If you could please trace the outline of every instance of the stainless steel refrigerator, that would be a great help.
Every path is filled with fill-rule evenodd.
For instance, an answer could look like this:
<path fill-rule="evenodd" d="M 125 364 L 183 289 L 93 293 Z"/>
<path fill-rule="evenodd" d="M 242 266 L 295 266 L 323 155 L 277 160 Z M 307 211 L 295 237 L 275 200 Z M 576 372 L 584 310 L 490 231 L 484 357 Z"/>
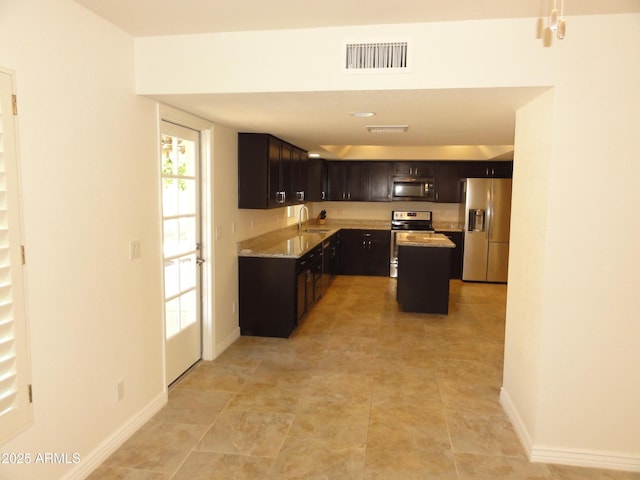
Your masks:
<path fill-rule="evenodd" d="M 512 183 L 511 179 L 480 178 L 468 178 L 463 181 L 463 202 L 465 209 L 465 230 L 463 268 L 462 279 L 466 281 L 495 282 L 507 282 L 511 207 L 511 199 Z"/>

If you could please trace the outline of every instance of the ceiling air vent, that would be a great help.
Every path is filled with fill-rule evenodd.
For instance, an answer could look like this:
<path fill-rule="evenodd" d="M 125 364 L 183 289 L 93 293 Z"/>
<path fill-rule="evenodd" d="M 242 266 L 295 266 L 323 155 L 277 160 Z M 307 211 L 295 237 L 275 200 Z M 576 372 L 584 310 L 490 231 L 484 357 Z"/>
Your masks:
<path fill-rule="evenodd" d="M 345 69 L 348 71 L 360 71 L 364 70 L 371 71 L 407 71 L 408 67 L 408 42 L 403 42 L 354 43 L 346 43 Z"/>
<path fill-rule="evenodd" d="M 409 126 L 407 125 L 367 125 L 366 128 L 368 132 L 373 133 L 403 133 L 407 131 Z"/>

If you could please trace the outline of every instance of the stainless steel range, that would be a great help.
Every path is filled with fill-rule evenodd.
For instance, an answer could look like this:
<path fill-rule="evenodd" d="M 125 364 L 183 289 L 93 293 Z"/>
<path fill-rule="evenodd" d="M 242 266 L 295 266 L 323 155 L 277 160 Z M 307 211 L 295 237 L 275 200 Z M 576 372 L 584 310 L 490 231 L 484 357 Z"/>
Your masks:
<path fill-rule="evenodd" d="M 396 237 L 398 232 L 413 232 L 434 231 L 432 220 L 432 211 L 400 211 L 392 210 L 391 227 L 390 267 L 390 277 L 397 277 L 398 259 L 398 248 L 396 242 Z"/>

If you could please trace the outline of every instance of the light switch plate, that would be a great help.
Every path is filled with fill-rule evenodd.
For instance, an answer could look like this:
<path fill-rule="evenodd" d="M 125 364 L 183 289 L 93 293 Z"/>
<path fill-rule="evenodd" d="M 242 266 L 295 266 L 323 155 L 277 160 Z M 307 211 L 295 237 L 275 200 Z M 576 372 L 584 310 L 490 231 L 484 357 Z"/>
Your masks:
<path fill-rule="evenodd" d="M 139 259 L 141 256 L 141 245 L 139 240 L 131 240 L 129 243 L 129 258 L 130 260 Z"/>

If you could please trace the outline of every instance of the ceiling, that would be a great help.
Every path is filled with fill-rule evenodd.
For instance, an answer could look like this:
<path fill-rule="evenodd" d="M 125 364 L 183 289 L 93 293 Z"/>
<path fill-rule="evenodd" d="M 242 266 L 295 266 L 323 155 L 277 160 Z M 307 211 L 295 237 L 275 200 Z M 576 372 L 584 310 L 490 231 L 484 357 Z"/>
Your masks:
<path fill-rule="evenodd" d="M 325 158 L 346 159 L 509 159 L 513 156 L 514 111 L 540 94 L 542 88 L 497 88 L 493 89 L 466 89 L 220 94 L 155 96 L 158 100 L 210 120 L 242 131 L 271 133 L 311 152 L 319 152 Z M 431 22 L 505 18 L 544 17 L 550 12 L 553 0 L 393 0 L 367 0 L 325 0 L 319 3 L 293 0 L 74 0 L 134 36 L 149 36 L 200 33 Z M 640 12 L 640 0 L 566 0 L 566 14 L 583 15 Z M 365 125 L 409 124 L 406 133 L 368 133 Z M 369 111 L 377 113 L 373 118 L 354 118 L 350 112 Z"/>

